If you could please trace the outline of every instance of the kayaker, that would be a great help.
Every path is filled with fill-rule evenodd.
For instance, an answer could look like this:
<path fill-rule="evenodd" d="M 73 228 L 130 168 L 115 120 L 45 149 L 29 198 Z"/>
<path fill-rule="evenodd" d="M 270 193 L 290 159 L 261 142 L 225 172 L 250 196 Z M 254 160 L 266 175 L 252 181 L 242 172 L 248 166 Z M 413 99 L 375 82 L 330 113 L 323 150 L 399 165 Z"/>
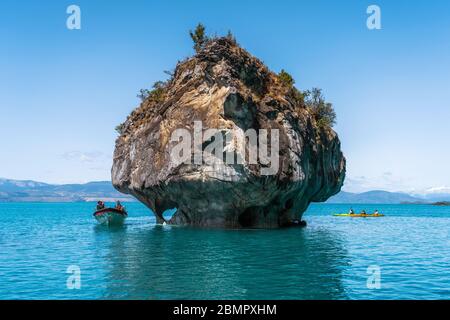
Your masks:
<path fill-rule="evenodd" d="M 362 210 L 360 214 L 362 215 L 366 215 L 367 214 L 365 210 Z"/>
<path fill-rule="evenodd" d="M 350 208 L 349 214 L 351 215 L 355 214 L 354 210 L 352 209 L 354 208 Z"/>
<path fill-rule="evenodd" d="M 379 215 L 379 211 L 377 209 L 374 211 L 374 215 Z"/>
<path fill-rule="evenodd" d="M 116 204 L 115 208 L 118 210 L 123 211 L 124 209 L 124 208 L 120 202 L 121 201 L 117 201 Z"/>
<path fill-rule="evenodd" d="M 98 212 L 98 210 L 101 210 L 105 208 L 104 202 L 102 201 L 98 201 L 97 204 L 96 208 Z"/>

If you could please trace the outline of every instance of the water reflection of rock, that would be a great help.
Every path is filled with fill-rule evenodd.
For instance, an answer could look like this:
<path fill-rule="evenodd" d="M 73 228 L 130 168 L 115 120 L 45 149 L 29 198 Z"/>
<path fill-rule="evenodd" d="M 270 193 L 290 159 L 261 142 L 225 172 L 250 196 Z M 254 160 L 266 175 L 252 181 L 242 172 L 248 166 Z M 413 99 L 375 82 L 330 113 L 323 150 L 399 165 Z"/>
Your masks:
<path fill-rule="evenodd" d="M 311 228 L 268 231 L 199 230 L 187 228 L 155 226 L 151 229 L 128 229 L 114 234 L 108 247 L 103 249 L 110 251 L 106 254 L 110 268 L 106 276 L 106 291 L 105 298 L 156 299 L 341 299 L 346 297 L 341 280 L 342 272 L 348 262 L 347 254 L 339 238 L 325 230 Z"/>

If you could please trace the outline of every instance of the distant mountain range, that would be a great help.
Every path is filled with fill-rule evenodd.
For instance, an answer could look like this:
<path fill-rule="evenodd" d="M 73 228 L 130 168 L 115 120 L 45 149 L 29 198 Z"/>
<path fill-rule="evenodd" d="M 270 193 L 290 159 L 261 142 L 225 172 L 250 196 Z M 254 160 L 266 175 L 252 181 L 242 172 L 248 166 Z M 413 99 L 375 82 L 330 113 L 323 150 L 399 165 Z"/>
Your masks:
<path fill-rule="evenodd" d="M 427 194 L 423 196 L 418 196 L 422 201 L 431 202 L 435 202 L 450 201 L 450 194 L 448 193 L 438 193 L 434 194 Z M 414 196 L 413 194 L 412 196 Z"/>
<path fill-rule="evenodd" d="M 95 201 L 99 200 L 110 201 L 118 200 L 123 201 L 136 201 L 133 197 L 117 192 L 109 181 L 90 182 L 85 184 L 61 184 L 63 185 L 50 184 L 28 180 L 20 180 L 0 179 L 0 202 L 68 202 Z M 443 193 L 415 196 L 399 192 L 390 192 L 379 190 L 375 190 L 361 193 L 353 193 L 342 191 L 336 195 L 328 199 L 327 203 L 345 203 L 388 204 L 411 203 L 426 203 L 450 201 L 450 194 Z"/>
<path fill-rule="evenodd" d="M 105 201 L 112 201 L 116 200 L 127 201 L 134 201 L 134 198 L 120 193 L 115 189 L 109 181 L 90 182 L 85 184 L 66 184 L 60 185 L 50 184 L 28 180 L 24 181 L 22 180 L 0 179 L 0 202 L 68 202 L 95 201 L 101 199 Z"/>

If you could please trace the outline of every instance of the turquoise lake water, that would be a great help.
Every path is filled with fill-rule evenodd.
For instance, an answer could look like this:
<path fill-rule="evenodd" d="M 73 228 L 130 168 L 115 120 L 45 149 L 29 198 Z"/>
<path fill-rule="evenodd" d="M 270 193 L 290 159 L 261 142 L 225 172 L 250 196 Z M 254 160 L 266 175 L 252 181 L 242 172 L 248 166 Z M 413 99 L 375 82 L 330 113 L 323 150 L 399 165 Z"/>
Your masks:
<path fill-rule="evenodd" d="M 450 208 L 424 205 L 353 205 L 354 210 L 379 210 L 388 216 L 381 218 L 351 218 L 330 216 L 334 212 L 346 212 L 350 205 L 314 204 L 304 215 L 308 227 L 277 230 L 209 230 L 155 225 L 155 221 L 148 209 L 137 203 L 127 204 L 130 215 L 123 227 L 111 228 L 99 226 L 92 216 L 93 203 L 0 203 L 0 299 L 450 299 Z M 80 271 L 80 289 L 67 289 L 68 266 L 78 266 Z M 380 289 L 371 288 L 371 275 L 367 273 L 369 265 L 379 269 Z"/>

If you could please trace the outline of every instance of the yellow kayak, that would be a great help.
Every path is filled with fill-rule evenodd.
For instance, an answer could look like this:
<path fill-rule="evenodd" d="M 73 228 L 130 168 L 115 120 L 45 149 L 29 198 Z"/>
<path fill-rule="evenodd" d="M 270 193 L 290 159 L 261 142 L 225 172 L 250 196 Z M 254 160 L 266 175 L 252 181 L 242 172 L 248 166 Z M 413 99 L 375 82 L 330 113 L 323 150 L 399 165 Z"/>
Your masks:
<path fill-rule="evenodd" d="M 347 213 L 343 214 L 333 214 L 333 216 L 350 217 L 384 217 L 384 215 L 382 214 L 352 214 Z"/>

